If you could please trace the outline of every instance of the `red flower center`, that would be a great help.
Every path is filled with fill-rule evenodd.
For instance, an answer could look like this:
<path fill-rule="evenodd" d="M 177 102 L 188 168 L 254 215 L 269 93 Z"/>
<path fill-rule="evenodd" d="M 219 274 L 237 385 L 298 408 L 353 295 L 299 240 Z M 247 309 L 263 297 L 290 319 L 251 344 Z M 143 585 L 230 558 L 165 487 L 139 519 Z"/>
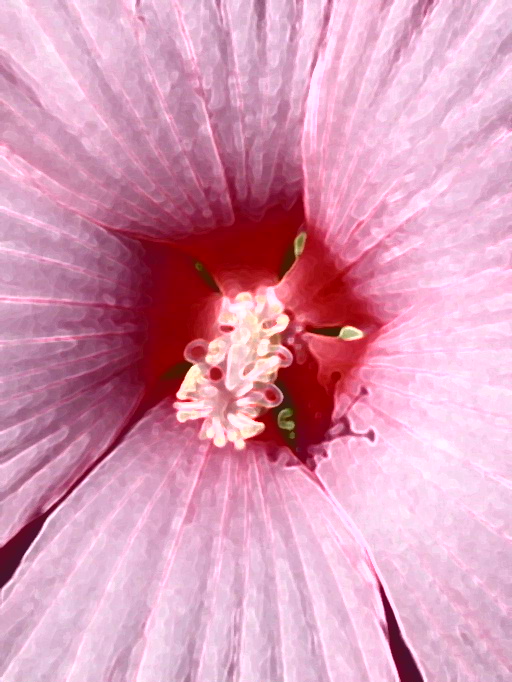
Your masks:
<path fill-rule="evenodd" d="M 336 399 L 344 392 L 354 399 L 361 387 L 353 387 L 350 378 L 355 368 L 362 362 L 368 345 L 375 337 L 382 323 L 367 303 L 355 294 L 349 268 L 344 267 L 342 254 L 332 254 L 316 233 L 314 225 L 305 227 L 302 206 L 296 205 L 290 212 L 275 208 L 269 211 L 259 223 L 241 217 L 234 225 L 220 228 L 205 236 L 191 237 L 177 244 L 145 243 L 146 260 L 153 272 L 150 294 L 153 302 L 148 311 L 148 339 L 145 346 L 147 398 L 141 410 L 167 396 L 173 400 L 188 367 L 183 361 L 183 349 L 194 337 L 210 341 L 221 333 L 231 333 L 232 325 L 218 325 L 217 320 L 222 296 L 234 296 L 243 291 L 255 291 L 262 286 L 273 286 L 291 321 L 280 341 L 292 351 L 294 363 L 280 370 L 276 383 L 284 395 L 283 403 L 260 418 L 266 428 L 256 439 L 266 443 L 270 450 L 287 445 L 302 461 L 312 463 L 311 447 L 324 441 L 335 426 L 333 415 Z M 283 267 L 298 232 L 305 229 L 308 235 L 304 251 L 281 279 Z M 277 413 L 284 408 L 292 408 L 295 428 L 285 432 L 277 426 Z M 336 331 L 346 325 L 363 330 L 364 338 L 348 342 L 336 337 Z M 222 380 L 222 370 L 212 366 L 209 376 L 212 381 Z M 334 329 L 333 336 L 318 335 L 314 332 L 320 328 Z M 273 389 L 263 394 L 271 404 L 276 397 Z M 198 347 L 198 361 L 204 351 Z M 202 276 L 209 272 L 210 281 Z M 194 267 L 199 260 L 201 268 Z"/>

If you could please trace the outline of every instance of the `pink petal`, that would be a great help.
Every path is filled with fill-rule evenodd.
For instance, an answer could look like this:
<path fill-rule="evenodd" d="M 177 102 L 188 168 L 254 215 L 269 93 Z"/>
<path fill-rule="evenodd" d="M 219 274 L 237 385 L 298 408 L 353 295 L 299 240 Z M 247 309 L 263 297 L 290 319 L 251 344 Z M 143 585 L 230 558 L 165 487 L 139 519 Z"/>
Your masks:
<path fill-rule="evenodd" d="M 433 295 L 427 308 L 419 305 L 389 325 L 372 347 L 365 367 L 354 380 L 369 389 L 369 396 L 355 407 L 350 415 L 358 431 L 374 427 L 378 437 L 373 447 L 365 438 L 339 439 L 330 446 L 332 458 L 320 465 L 318 473 L 334 496 L 342 502 L 371 545 L 382 581 L 387 586 L 403 630 L 428 678 L 441 682 L 455 680 L 506 680 L 512 669 L 509 647 L 512 631 L 510 617 L 510 566 L 512 562 L 510 539 L 510 351 L 504 332 L 510 313 L 505 294 L 511 288 L 512 276 L 490 272 Z"/>
<path fill-rule="evenodd" d="M 6 4 L 3 20 L 10 30 L 5 37 L 7 83 L 5 125 L 9 130 L 8 147 L 13 153 L 12 163 L 32 182 L 40 185 L 49 196 L 110 229 L 154 236 L 177 236 L 233 221 L 234 211 L 242 204 L 247 213 L 258 216 L 276 199 L 290 206 L 298 199 L 302 185 L 300 136 L 309 76 L 322 32 L 324 8 L 329 0 L 299 6 L 292 0 L 270 2 L 265 20 L 236 1 L 220 4 L 205 0 L 189 3 L 146 1 L 95 0 L 74 2 L 28 0 Z"/>
<path fill-rule="evenodd" d="M 6 589 L 0 616 L 3 656 L 0 668 L 1 681 L 16 682 L 23 680 L 82 682 L 125 679 L 134 682 L 229 679 L 293 682 L 378 681 L 397 681 L 382 627 L 383 612 L 367 549 L 339 506 L 333 505 L 303 471 L 286 468 L 282 461 L 271 465 L 259 447 L 253 445 L 243 456 L 197 444 L 197 429 L 178 425 L 168 401 L 148 413 L 125 440 L 55 512 Z"/>
<path fill-rule="evenodd" d="M 322 27 L 322 3 L 298 13 L 296 28 L 290 28 L 296 5 L 291 1 L 268 14 L 268 41 L 261 53 L 257 17 L 236 6 L 219 11 L 209 2 L 198 2 L 182 10 L 177 3 L 122 3 L 112 0 L 74 2 L 8 2 L 2 10 L 5 27 L 2 87 L 4 135 L 0 165 L 8 219 L 0 264 L 3 270 L 2 373 L 6 378 L 2 410 L 1 544 L 27 520 L 52 504 L 111 443 L 140 397 L 140 386 L 135 369 L 142 337 L 139 293 L 142 281 L 136 244 L 110 238 L 108 232 L 173 237 L 233 219 L 233 206 L 243 201 L 249 213 L 258 214 L 279 191 L 288 205 L 296 200 L 301 186 L 300 128 L 308 79 Z"/>
<path fill-rule="evenodd" d="M 354 430 L 364 432 L 371 427 L 378 433 L 375 444 L 362 437 L 340 438 L 330 446 L 331 458 L 322 463 L 317 472 L 335 498 L 341 501 L 375 552 L 376 566 L 394 604 L 404 634 L 418 658 L 427 679 L 441 682 L 509 679 L 512 667 L 508 650 L 512 635 L 510 621 L 510 416 L 511 412 L 510 293 L 510 187 L 506 184 L 512 141 L 509 131 L 510 89 L 506 84 L 505 44 L 512 22 L 510 2 L 439 3 L 426 17 L 415 16 L 417 3 L 389 3 L 382 13 L 368 11 L 366 3 L 340 3 L 334 16 L 330 40 L 313 81 L 304 141 L 309 218 L 325 235 L 358 294 L 388 323 L 369 343 L 369 354 L 353 380 L 354 397 L 363 384 L 370 392 L 349 414 Z M 340 396 L 340 415 L 349 399 Z"/>
<path fill-rule="evenodd" d="M 423 19 L 414 2 L 388 3 L 383 13 L 369 13 L 365 3 L 339 3 L 332 22 L 332 36 L 313 76 L 304 137 L 308 219 L 321 230 L 345 266 L 352 264 L 353 283 L 369 293 L 367 280 L 374 280 L 372 300 L 379 304 L 379 313 L 393 315 L 418 298 L 418 290 L 457 281 L 489 267 L 508 267 L 511 237 L 509 228 L 510 192 L 504 180 L 508 177 L 512 142 L 509 123 L 510 99 L 505 45 L 510 33 L 512 8 L 508 0 L 478 1 L 467 3 L 441 3 Z"/>
<path fill-rule="evenodd" d="M 4 177 L 6 206 L 2 211 L 0 262 L 0 360 L 2 380 L 0 387 L 1 427 L 0 546 L 34 515 L 42 512 L 55 502 L 104 451 L 122 428 L 141 395 L 141 384 L 137 370 L 144 333 L 144 319 L 141 314 L 143 269 L 139 263 L 140 247 L 122 238 L 111 237 L 103 230 L 54 205 L 37 192 L 27 190 L 16 178 Z"/>

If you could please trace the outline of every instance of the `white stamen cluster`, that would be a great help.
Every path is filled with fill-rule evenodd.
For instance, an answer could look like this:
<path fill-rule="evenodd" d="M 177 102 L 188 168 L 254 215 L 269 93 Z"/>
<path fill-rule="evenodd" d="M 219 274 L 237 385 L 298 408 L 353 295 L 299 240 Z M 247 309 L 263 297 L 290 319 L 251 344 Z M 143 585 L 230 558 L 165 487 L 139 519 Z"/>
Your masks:
<path fill-rule="evenodd" d="M 209 343 L 201 339 L 189 343 L 185 349 L 185 358 L 194 364 L 187 373 L 177 394 L 178 402 L 174 403 L 178 421 L 205 419 L 198 437 L 212 440 L 216 446 L 223 447 L 228 441 L 234 443 L 235 448 L 243 450 L 246 440 L 262 432 L 265 425 L 254 420 L 265 410 L 279 405 L 283 399 L 282 393 L 274 384 L 279 368 L 289 366 L 293 360 L 291 352 L 280 343 L 279 334 L 288 327 L 289 320 L 272 287 L 260 290 L 255 296 L 247 292 L 238 294 L 234 300 L 223 298 L 218 323 L 221 335 Z"/>

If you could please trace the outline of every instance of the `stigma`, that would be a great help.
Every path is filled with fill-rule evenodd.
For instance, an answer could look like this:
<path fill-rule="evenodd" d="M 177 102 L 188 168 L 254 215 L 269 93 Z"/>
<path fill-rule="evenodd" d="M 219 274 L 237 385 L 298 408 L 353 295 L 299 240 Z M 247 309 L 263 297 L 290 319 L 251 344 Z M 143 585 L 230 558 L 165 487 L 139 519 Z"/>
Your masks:
<path fill-rule="evenodd" d="M 192 365 L 185 377 L 177 394 L 178 401 L 174 403 L 178 422 L 203 419 L 199 438 L 212 440 L 215 446 L 222 447 L 231 442 L 237 450 L 244 450 L 247 440 L 261 433 L 266 427 L 256 419 L 265 411 L 282 403 L 283 395 L 275 383 L 279 368 L 291 366 L 293 359 L 292 353 L 281 343 L 280 334 L 286 329 L 290 321 L 272 286 L 260 289 L 255 295 L 248 292 L 239 293 L 234 299 L 223 297 L 217 324 L 219 335 L 210 342 L 200 339 L 191 342 L 185 347 L 184 356 Z"/>

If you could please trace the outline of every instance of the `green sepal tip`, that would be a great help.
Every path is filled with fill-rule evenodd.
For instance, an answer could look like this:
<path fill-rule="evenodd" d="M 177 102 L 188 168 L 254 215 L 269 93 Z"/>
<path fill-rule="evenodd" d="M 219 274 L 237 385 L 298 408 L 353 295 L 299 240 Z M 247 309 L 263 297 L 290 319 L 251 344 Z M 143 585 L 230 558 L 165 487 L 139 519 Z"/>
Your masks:
<path fill-rule="evenodd" d="M 201 262 L 197 261 L 193 264 L 195 268 L 205 283 L 212 289 L 217 292 L 221 292 L 214 278 Z"/>
<path fill-rule="evenodd" d="M 284 430 L 290 431 L 292 432 L 295 427 L 295 423 L 291 418 L 293 414 L 293 410 L 290 408 L 285 408 L 280 410 L 277 417 L 277 423 L 279 427 Z"/>
<path fill-rule="evenodd" d="M 347 341 L 358 340 L 364 337 L 364 332 L 361 330 L 352 326 L 344 326 L 340 331 L 338 337 L 343 340 Z"/>
<path fill-rule="evenodd" d="M 301 255 L 304 250 L 307 237 L 306 232 L 302 231 L 297 236 L 294 241 L 294 253 L 296 259 Z"/>

